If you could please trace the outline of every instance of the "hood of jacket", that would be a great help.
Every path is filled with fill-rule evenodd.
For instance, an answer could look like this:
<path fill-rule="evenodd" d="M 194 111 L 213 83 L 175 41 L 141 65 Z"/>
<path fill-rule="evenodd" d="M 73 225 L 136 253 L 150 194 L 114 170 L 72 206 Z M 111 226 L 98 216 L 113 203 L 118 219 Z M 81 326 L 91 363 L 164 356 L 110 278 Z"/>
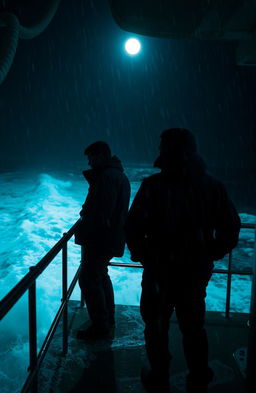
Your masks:
<path fill-rule="evenodd" d="M 205 173 L 206 169 L 206 165 L 201 156 L 194 152 L 189 154 L 185 152 L 183 154 L 163 155 L 158 156 L 154 163 L 154 167 L 161 169 L 162 174 L 166 176 L 167 179 L 181 181 L 183 182 L 201 176 Z"/>
<path fill-rule="evenodd" d="M 122 172 L 124 171 L 124 169 L 120 160 L 117 156 L 112 156 L 109 160 L 102 165 L 102 166 L 83 171 L 83 174 L 85 178 L 88 182 L 90 184 L 97 180 L 98 176 L 100 176 L 102 172 L 106 170 L 107 169 L 114 169 L 118 170 Z"/>

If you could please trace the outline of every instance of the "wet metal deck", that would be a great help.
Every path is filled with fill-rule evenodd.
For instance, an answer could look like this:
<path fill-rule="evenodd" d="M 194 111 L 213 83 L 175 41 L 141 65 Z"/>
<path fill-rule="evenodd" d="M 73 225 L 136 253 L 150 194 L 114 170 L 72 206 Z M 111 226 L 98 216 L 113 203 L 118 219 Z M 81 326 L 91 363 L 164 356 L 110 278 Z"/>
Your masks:
<path fill-rule="evenodd" d="M 44 361 L 39 377 L 40 393 L 96 393 L 100 392 L 117 393 L 143 393 L 144 391 L 139 378 L 140 370 L 145 360 L 145 353 L 143 335 L 144 326 L 139 313 L 139 307 L 116 305 L 116 318 L 117 324 L 115 338 L 111 340 L 100 340 L 89 343 L 75 339 L 77 329 L 82 329 L 88 325 L 88 317 L 86 308 L 79 308 L 79 302 L 69 301 L 69 320 L 70 324 L 69 337 L 69 351 L 65 357 L 61 357 L 62 330 L 60 326 L 57 330 L 49 351 Z M 215 377 L 209 388 L 209 393 L 245 393 L 244 382 L 233 356 L 234 351 L 247 345 L 248 330 L 246 326 L 247 316 L 243 314 L 238 314 L 228 322 L 221 313 L 207 312 L 207 327 L 209 341 L 209 352 L 210 364 L 215 373 Z M 183 354 L 181 335 L 174 317 L 170 329 L 170 349 L 173 356 L 170 381 L 173 393 L 185 392 L 186 365 Z"/>

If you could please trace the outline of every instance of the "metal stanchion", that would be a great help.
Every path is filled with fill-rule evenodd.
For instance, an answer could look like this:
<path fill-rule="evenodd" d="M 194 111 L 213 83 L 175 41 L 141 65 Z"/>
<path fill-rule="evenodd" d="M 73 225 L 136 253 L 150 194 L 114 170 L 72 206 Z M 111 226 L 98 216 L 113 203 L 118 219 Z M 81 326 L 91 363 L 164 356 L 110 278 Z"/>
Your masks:
<path fill-rule="evenodd" d="M 29 357 L 30 361 L 28 369 L 29 371 L 33 371 L 37 364 L 37 329 L 36 306 L 36 282 L 35 279 L 29 288 L 28 292 L 29 322 Z M 33 382 L 31 386 L 31 393 L 37 393 L 38 391 L 37 376 L 36 376 L 33 381 Z M 30 267 L 30 271 L 35 267 Z"/>
<path fill-rule="evenodd" d="M 231 290 L 232 273 L 231 268 L 232 270 L 232 251 L 230 251 L 229 256 L 228 262 L 227 283 L 226 301 L 226 305 L 225 316 L 228 320 L 230 317 L 230 308 Z"/>
<path fill-rule="evenodd" d="M 253 271 L 252 282 L 251 303 L 250 312 L 249 329 L 248 342 L 247 359 L 246 378 L 247 392 L 254 393 L 256 390 L 256 375 L 255 371 L 256 367 L 256 226 L 255 228 L 255 233 L 254 252 Z"/>
<path fill-rule="evenodd" d="M 84 297 L 82 293 L 82 290 L 81 292 L 80 303 L 80 307 L 84 307 L 85 302 Z M 81 263 L 83 263 L 84 255 L 84 248 L 85 247 L 81 246 Z"/>
<path fill-rule="evenodd" d="M 62 301 L 65 302 L 67 301 L 67 244 L 66 242 L 63 246 L 62 253 Z M 63 355 L 66 355 L 68 350 L 68 305 L 66 304 L 63 310 L 63 334 L 62 341 L 63 351 Z M 65 232 L 64 235 L 65 237 Z"/>

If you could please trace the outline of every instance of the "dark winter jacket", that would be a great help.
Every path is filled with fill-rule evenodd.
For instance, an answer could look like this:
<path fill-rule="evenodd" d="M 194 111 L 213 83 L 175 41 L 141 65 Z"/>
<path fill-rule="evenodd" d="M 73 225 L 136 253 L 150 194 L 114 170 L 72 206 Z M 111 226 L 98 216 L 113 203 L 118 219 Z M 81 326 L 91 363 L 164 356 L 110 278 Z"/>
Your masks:
<path fill-rule="evenodd" d="M 156 263 L 173 271 L 190 274 L 199 274 L 203 277 L 208 277 L 213 267 L 213 261 L 220 259 L 233 248 L 237 245 L 240 227 L 240 219 L 222 183 L 206 173 L 204 163 L 196 153 L 183 161 L 164 164 L 159 156 L 155 166 L 159 166 L 163 171 L 144 179 L 129 211 L 126 226 L 126 236 L 128 247 L 131 252 L 131 258 L 135 261 L 141 261 L 144 266 Z"/>
<path fill-rule="evenodd" d="M 80 225 L 75 234 L 75 240 L 76 244 L 85 245 L 89 245 L 104 254 L 105 253 L 120 257 L 123 255 L 125 243 L 124 226 L 128 210 L 130 195 L 130 184 L 119 159 L 114 155 L 110 161 L 101 168 L 88 170 L 83 172 L 85 178 L 89 184 L 89 188 L 87 197 L 82 207 L 80 214 L 82 218 Z"/>

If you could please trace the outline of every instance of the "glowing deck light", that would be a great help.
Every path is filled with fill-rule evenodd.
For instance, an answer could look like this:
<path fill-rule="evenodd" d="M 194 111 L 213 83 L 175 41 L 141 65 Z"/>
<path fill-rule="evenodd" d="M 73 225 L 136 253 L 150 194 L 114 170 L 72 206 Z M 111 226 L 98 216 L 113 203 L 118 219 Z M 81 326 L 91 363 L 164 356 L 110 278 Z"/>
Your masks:
<path fill-rule="evenodd" d="M 138 40 L 134 38 L 131 38 L 127 40 L 125 44 L 125 49 L 129 55 L 134 55 L 138 54 L 141 48 L 141 45 L 139 41 Z"/>

